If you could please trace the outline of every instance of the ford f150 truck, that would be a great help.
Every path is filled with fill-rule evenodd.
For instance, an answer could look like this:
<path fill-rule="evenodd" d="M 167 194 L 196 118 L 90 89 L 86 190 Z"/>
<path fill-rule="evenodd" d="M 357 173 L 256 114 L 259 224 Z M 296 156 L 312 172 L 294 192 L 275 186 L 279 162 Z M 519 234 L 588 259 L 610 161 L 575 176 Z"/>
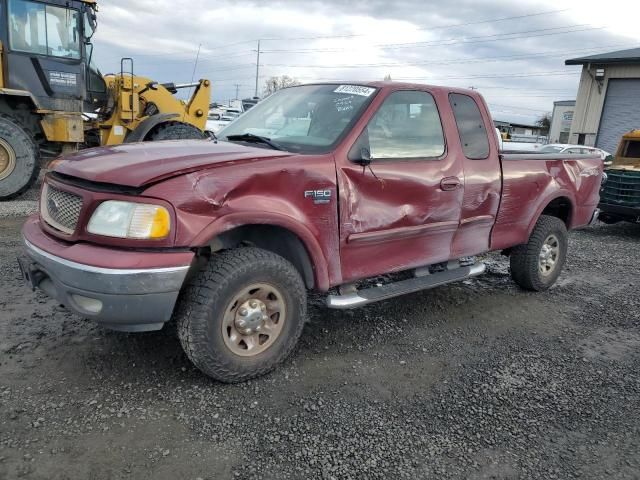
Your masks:
<path fill-rule="evenodd" d="M 473 257 L 496 249 L 510 256 L 511 274 L 517 284 L 528 290 L 546 290 L 556 281 L 566 259 L 568 230 L 588 224 L 596 218 L 603 162 L 598 156 L 501 155 L 487 106 L 479 93 L 461 89 L 392 82 L 362 83 L 306 84 L 277 91 L 221 131 L 217 140 L 140 143 L 91 149 L 57 160 L 44 178 L 39 213 L 28 219 L 23 229 L 26 254 L 19 262 L 27 280 L 76 313 L 111 329 L 133 332 L 157 330 L 173 319 L 186 354 L 201 371 L 224 382 L 240 381 L 269 372 L 292 352 L 305 324 L 307 290 L 326 292 L 328 308 L 349 308 L 479 275 L 486 268 Z M 393 273 L 387 283 L 366 282 L 370 278 Z"/>

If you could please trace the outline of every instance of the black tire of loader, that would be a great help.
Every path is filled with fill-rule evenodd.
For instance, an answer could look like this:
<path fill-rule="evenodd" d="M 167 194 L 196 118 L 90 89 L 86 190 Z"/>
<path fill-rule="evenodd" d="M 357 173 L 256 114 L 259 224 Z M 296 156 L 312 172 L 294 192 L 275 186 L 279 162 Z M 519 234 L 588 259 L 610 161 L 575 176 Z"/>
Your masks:
<path fill-rule="evenodd" d="M 32 136 L 10 116 L 0 114 L 0 137 L 12 148 L 15 155 L 15 167 L 11 174 L 0 181 L 0 200 L 9 200 L 19 195 L 31 187 L 38 177 L 40 169 L 40 157 L 39 150 Z"/>
<path fill-rule="evenodd" d="M 202 139 L 206 138 L 204 133 L 194 126 L 186 123 L 178 122 L 165 122 L 156 127 L 147 135 L 146 140 L 151 141 L 189 139 Z"/>

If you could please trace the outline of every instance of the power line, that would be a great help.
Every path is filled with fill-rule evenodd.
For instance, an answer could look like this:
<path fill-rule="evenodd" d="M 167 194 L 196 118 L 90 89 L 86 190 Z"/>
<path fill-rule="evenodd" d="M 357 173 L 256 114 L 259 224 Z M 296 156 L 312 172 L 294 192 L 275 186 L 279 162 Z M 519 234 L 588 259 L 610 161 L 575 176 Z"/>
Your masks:
<path fill-rule="evenodd" d="M 425 81 L 436 80 L 459 80 L 483 78 L 485 79 L 498 78 L 522 78 L 535 77 L 558 76 L 573 76 L 581 72 L 578 71 L 568 72 L 565 70 L 549 71 L 525 73 L 505 73 L 459 76 L 440 76 L 400 77 L 395 79 L 399 81 L 408 81 L 421 80 Z M 310 83 L 317 82 L 341 82 L 346 80 L 343 78 L 327 78 L 310 76 L 296 77 L 300 80 L 304 80 Z M 212 82 L 218 82 L 216 83 L 254 80 L 254 77 L 243 77 L 241 78 L 236 77 L 219 79 L 211 78 Z M 351 78 L 350 81 L 359 82 L 367 82 L 371 79 L 366 79 L 360 80 Z"/>
<path fill-rule="evenodd" d="M 440 30 L 472 25 L 497 22 L 546 15 L 568 11 L 569 9 L 560 9 L 558 10 L 553 10 L 521 15 L 506 17 L 488 19 L 470 22 L 438 26 L 420 27 L 416 30 Z M 282 37 L 262 38 L 263 41 L 282 41 L 305 40 L 331 39 L 360 37 L 365 36 L 374 36 L 378 33 L 372 33 L 370 34 L 353 34 L 331 35 L 306 36 L 298 37 Z"/>
<path fill-rule="evenodd" d="M 517 61 L 522 59 L 535 58 L 562 57 L 569 54 L 580 53 L 596 53 L 606 48 L 632 47 L 637 45 L 627 43 L 625 44 L 617 44 L 569 50 L 561 52 L 542 52 L 531 54 L 522 54 L 499 56 L 475 57 L 458 59 L 438 60 L 434 60 L 415 62 L 373 63 L 365 64 L 335 65 L 310 64 L 262 63 L 261 66 L 270 67 L 305 68 L 338 69 L 381 67 L 387 68 L 392 67 L 414 66 L 427 65 L 440 65 L 461 64 L 506 61 Z M 256 63 L 238 64 L 223 64 L 208 72 L 233 70 L 245 68 L 254 67 Z M 193 62 L 185 60 L 183 61 L 163 61 L 163 64 L 170 63 L 181 63 L 190 64 Z M 254 55 L 257 51 L 253 51 L 239 56 Z M 201 64 L 211 61 L 201 59 L 199 63 Z M 221 56 L 219 58 L 233 58 L 237 55 L 227 57 Z M 265 53 L 262 49 L 260 53 Z"/>
<path fill-rule="evenodd" d="M 500 56 L 478 57 L 473 57 L 464 59 L 435 60 L 415 62 L 377 63 L 361 64 L 338 65 L 288 64 L 263 64 L 263 66 L 272 67 L 311 68 L 334 69 L 366 68 L 375 67 L 397 67 L 427 65 L 442 65 L 472 63 L 483 63 L 489 61 L 508 61 L 532 58 L 539 58 L 560 56 L 561 57 L 570 54 L 582 52 L 583 53 L 599 52 L 604 48 L 612 48 L 624 46 L 630 46 L 636 44 L 617 44 L 606 46 L 577 49 L 560 52 L 544 52 L 532 54 L 523 54 Z"/>
<path fill-rule="evenodd" d="M 245 40 L 224 44 L 219 44 L 211 46 L 204 46 L 203 50 L 217 50 L 239 45 L 254 43 L 259 40 L 266 41 L 282 41 L 301 40 L 334 39 L 367 36 L 374 36 L 378 33 L 370 33 L 368 34 L 353 34 L 331 35 L 306 36 L 298 37 L 267 37 Z M 494 18 L 462 23 L 437 26 L 427 26 L 419 27 L 418 30 L 440 30 L 480 24 L 491 23 L 519 19 L 547 15 L 564 12 L 571 9 L 566 8 L 564 9 L 551 10 L 534 13 L 505 17 Z M 136 57 L 147 57 L 177 55 L 195 55 L 197 48 L 181 51 L 157 53 L 148 53 L 136 54 Z M 203 56 L 208 56 L 204 53 Z"/>
<path fill-rule="evenodd" d="M 516 108 L 522 110 L 526 110 L 540 112 L 545 112 L 549 110 L 545 110 L 530 108 L 518 106 L 505 105 L 501 104 L 497 104 L 489 102 L 488 105 L 493 106 L 505 108 Z"/>
<path fill-rule="evenodd" d="M 558 71 L 546 71 L 542 72 L 520 73 L 515 74 L 511 73 L 486 74 L 463 76 L 430 76 L 402 77 L 395 79 L 403 81 L 418 80 L 441 79 L 463 79 L 486 78 L 518 78 L 527 77 L 550 76 L 573 76 L 580 71 L 568 72 L 565 70 L 560 70 Z M 314 81 L 321 81 L 334 82 L 344 81 L 344 78 L 329 78 L 307 77 L 297 77 L 304 79 L 311 79 Z M 361 81 L 365 82 L 369 80 L 350 79 L 353 81 Z"/>
<path fill-rule="evenodd" d="M 589 27 L 578 29 L 570 30 L 559 32 L 549 32 L 530 35 L 517 36 L 479 40 L 468 41 L 464 40 L 446 43 L 433 43 L 423 42 L 419 43 L 413 42 L 402 44 L 381 44 L 362 47 L 367 48 L 375 47 L 382 49 L 420 48 L 439 46 L 446 46 L 462 44 L 470 44 L 485 43 L 497 41 L 522 39 L 576 33 L 603 29 L 605 27 Z M 328 48 L 324 49 L 318 48 L 313 49 L 283 49 L 263 50 L 263 53 L 297 53 L 301 54 L 322 52 L 327 53 L 332 53 L 353 50 L 352 48 Z M 515 35 L 519 32 L 514 32 L 507 35 Z M 549 30 L 547 29 L 541 29 L 537 31 Z M 486 37 L 491 37 L 496 35 L 489 35 Z M 442 42 L 440 41 L 432 41 L 435 42 Z"/>

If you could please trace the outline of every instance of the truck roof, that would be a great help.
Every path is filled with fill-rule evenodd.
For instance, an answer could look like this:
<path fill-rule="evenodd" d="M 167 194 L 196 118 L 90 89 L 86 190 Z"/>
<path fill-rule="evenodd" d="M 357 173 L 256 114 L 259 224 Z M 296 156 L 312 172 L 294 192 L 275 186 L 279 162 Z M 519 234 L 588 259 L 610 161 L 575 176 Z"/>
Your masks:
<path fill-rule="evenodd" d="M 304 85 L 342 85 L 346 84 L 351 85 L 357 85 L 366 86 L 383 89 L 389 88 L 398 89 L 422 89 L 426 87 L 432 91 L 441 91 L 445 93 L 456 92 L 467 94 L 467 95 L 481 97 L 480 93 L 478 91 L 466 88 L 444 86 L 413 82 L 387 81 L 373 81 L 351 80 L 345 80 L 341 81 L 332 81 L 312 82 L 301 84 Z"/>

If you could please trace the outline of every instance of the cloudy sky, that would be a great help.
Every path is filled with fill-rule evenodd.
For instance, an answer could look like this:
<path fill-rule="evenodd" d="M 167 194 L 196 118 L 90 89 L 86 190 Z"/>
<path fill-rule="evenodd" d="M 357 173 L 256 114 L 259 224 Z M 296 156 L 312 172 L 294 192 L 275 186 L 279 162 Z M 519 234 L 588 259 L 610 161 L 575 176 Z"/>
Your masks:
<path fill-rule="evenodd" d="M 323 80 L 378 80 L 388 74 L 395 80 L 476 88 L 485 95 L 495 118 L 530 124 L 543 113 L 552 110 L 552 101 L 576 98 L 580 67 L 563 65 L 565 59 L 640 46 L 640 31 L 637 27 L 640 6 L 630 0 L 522 0 L 510 2 L 491 0 L 386 0 L 227 1 L 195 0 L 106 0 L 99 3 L 99 27 L 94 39 L 96 62 L 103 73 L 118 70 L 120 56 L 134 56 L 136 73 L 162 81 L 189 82 L 192 77 L 212 79 L 214 101 L 232 98 L 254 96 L 257 42 L 261 40 L 259 91 L 269 76 L 289 75 L 303 82 Z"/>

